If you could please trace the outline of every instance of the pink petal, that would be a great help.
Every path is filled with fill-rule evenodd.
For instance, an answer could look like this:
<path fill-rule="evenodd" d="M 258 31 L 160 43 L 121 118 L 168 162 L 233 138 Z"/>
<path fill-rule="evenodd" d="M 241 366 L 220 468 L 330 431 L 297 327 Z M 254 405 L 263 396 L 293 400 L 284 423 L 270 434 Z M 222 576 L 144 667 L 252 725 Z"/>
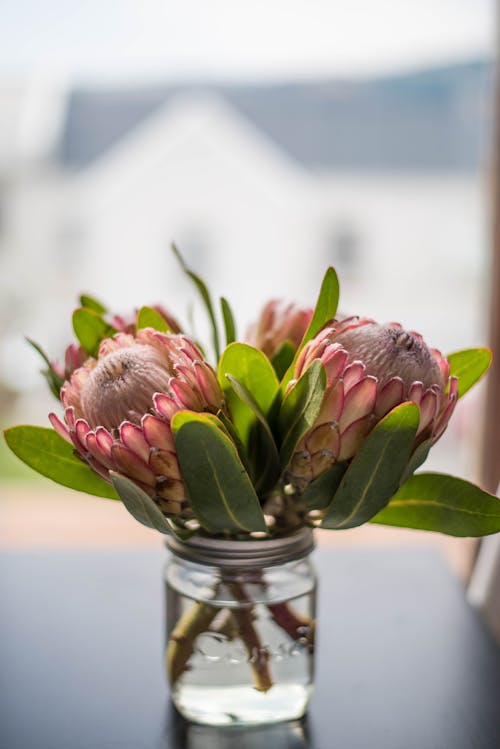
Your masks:
<path fill-rule="evenodd" d="M 77 419 L 75 426 L 75 436 L 77 440 L 80 445 L 83 452 L 87 452 L 87 447 L 86 440 L 87 436 L 90 431 L 90 427 L 88 423 L 83 419 Z"/>
<path fill-rule="evenodd" d="M 142 420 L 142 429 L 145 437 L 150 446 L 172 451 L 175 451 L 175 443 L 170 429 L 166 422 L 156 416 L 150 415 L 145 415 Z"/>
<path fill-rule="evenodd" d="M 410 386 L 408 394 L 408 400 L 414 402 L 418 405 L 420 405 L 421 400 L 423 396 L 424 389 L 423 382 L 417 381 Z"/>
<path fill-rule="evenodd" d="M 110 484 L 111 480 L 107 468 L 103 465 L 102 465 L 100 461 L 91 456 L 86 455 L 86 462 L 91 466 L 93 470 L 105 480 Z"/>
<path fill-rule="evenodd" d="M 101 452 L 105 455 L 108 460 L 111 456 L 111 448 L 114 442 L 113 438 L 106 428 L 99 426 L 95 432 L 96 438 L 97 443 Z"/>
<path fill-rule="evenodd" d="M 68 443 L 73 444 L 68 430 L 66 426 L 59 418 L 55 413 L 50 413 L 48 417 L 52 426 L 57 433 Z"/>
<path fill-rule="evenodd" d="M 338 459 L 340 461 L 350 459 L 356 454 L 363 443 L 367 435 L 371 430 L 375 422 L 374 417 L 370 415 L 353 422 L 341 435 L 341 447 Z"/>
<path fill-rule="evenodd" d="M 438 399 L 436 393 L 429 388 L 425 393 L 420 403 L 420 420 L 417 435 L 419 434 L 430 425 L 436 416 L 438 408 Z"/>
<path fill-rule="evenodd" d="M 113 352 L 123 347 L 120 344 L 116 339 L 108 338 L 101 341 L 98 352 L 98 358 L 101 359 Z"/>
<path fill-rule="evenodd" d="M 170 384 L 171 389 L 182 408 L 184 408 L 196 411 L 202 411 L 204 405 L 196 392 L 187 383 L 172 377 Z"/>
<path fill-rule="evenodd" d="M 87 380 L 90 374 L 90 370 L 83 366 L 74 371 L 71 376 L 69 386 L 67 386 L 69 396 L 69 390 L 72 389 L 74 394 L 79 398 L 80 396 L 81 389 Z"/>
<path fill-rule="evenodd" d="M 344 407 L 344 396 L 343 383 L 339 381 L 334 387 L 326 391 L 321 408 L 320 412 L 316 420 L 317 424 L 333 421 L 339 421 L 341 415 Z"/>
<path fill-rule="evenodd" d="M 113 468 L 114 466 L 110 458 L 110 453 L 101 449 L 95 432 L 89 432 L 86 439 L 86 443 L 88 450 L 96 461 L 103 465 L 107 469 Z"/>
<path fill-rule="evenodd" d="M 343 349 L 337 346 L 329 346 L 322 360 L 326 369 L 328 385 L 335 383 L 333 382 L 338 379 L 344 370 L 348 356 L 348 353 Z"/>
<path fill-rule="evenodd" d="M 179 410 L 179 406 L 172 397 L 166 395 L 162 393 L 156 393 L 153 395 L 153 399 L 156 410 L 159 415 L 164 417 L 170 421 L 173 415 Z"/>
<path fill-rule="evenodd" d="M 74 408 L 71 406 L 66 409 L 65 410 L 65 420 L 68 426 L 70 431 L 74 430 L 76 421 Z"/>
<path fill-rule="evenodd" d="M 449 397 L 449 401 L 441 414 L 438 419 L 434 427 L 432 438 L 433 443 L 438 440 L 445 430 L 456 405 L 457 401 L 457 394 L 455 393 Z"/>
<path fill-rule="evenodd" d="M 403 401 L 404 397 L 404 385 L 403 380 L 399 377 L 393 377 L 384 384 L 380 390 L 377 396 L 375 408 L 375 412 L 377 416 L 382 417 L 386 415 L 390 410 Z"/>
<path fill-rule="evenodd" d="M 181 350 L 185 351 L 191 360 L 203 360 L 203 355 L 200 349 L 189 339 L 183 336 L 179 336 Z"/>
<path fill-rule="evenodd" d="M 120 426 L 119 430 L 122 443 L 133 451 L 146 462 L 148 461 L 150 448 L 140 427 L 130 422 L 124 421 Z"/>
<path fill-rule="evenodd" d="M 125 446 L 120 444 L 114 444 L 111 450 L 113 460 L 119 472 L 132 479 L 136 479 L 152 486 L 154 485 L 154 477 L 153 473 L 147 464 L 134 452 Z"/>
<path fill-rule="evenodd" d="M 222 399 L 221 392 L 216 376 L 210 366 L 202 362 L 197 362 L 193 365 L 196 376 L 197 384 L 206 403 L 216 409 L 220 408 Z"/>
<path fill-rule="evenodd" d="M 449 378 L 449 395 L 458 395 L 458 386 L 459 382 L 457 376 L 453 376 Z"/>
<path fill-rule="evenodd" d="M 189 384 L 192 389 L 197 389 L 198 385 L 195 373 L 192 368 L 178 363 L 175 367 L 175 372 L 180 375 L 181 379 Z"/>
<path fill-rule="evenodd" d="M 346 393 L 356 384 L 363 378 L 365 369 L 364 365 L 360 361 L 356 361 L 346 367 L 343 377 L 344 387 L 344 392 Z"/>
<path fill-rule="evenodd" d="M 168 334 L 156 330 L 151 328 L 147 328 L 139 331 L 144 342 L 149 343 L 151 338 L 157 341 L 163 345 L 169 347 L 171 344 L 171 339 Z"/>
<path fill-rule="evenodd" d="M 360 419 L 372 413 L 375 405 L 377 394 L 377 379 L 371 376 L 367 376 L 352 387 L 347 394 L 345 398 L 344 407 L 339 423 L 340 431 L 343 432 L 351 423 Z"/>

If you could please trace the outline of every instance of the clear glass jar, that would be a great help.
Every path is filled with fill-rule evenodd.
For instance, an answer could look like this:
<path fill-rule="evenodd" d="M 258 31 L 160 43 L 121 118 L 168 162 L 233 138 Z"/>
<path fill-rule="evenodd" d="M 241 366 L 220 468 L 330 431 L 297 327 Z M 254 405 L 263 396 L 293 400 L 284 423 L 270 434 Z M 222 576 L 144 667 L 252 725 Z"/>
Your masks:
<path fill-rule="evenodd" d="M 313 691 L 316 579 L 309 555 L 314 547 L 312 530 L 302 529 L 293 535 L 270 540 L 228 541 L 197 536 L 184 543 L 170 536 L 166 543 L 172 555 L 165 568 L 167 611 L 167 639 L 166 662 L 173 702 L 184 717 L 195 722 L 214 725 L 245 725 L 277 722 L 296 719 L 304 715 Z"/>

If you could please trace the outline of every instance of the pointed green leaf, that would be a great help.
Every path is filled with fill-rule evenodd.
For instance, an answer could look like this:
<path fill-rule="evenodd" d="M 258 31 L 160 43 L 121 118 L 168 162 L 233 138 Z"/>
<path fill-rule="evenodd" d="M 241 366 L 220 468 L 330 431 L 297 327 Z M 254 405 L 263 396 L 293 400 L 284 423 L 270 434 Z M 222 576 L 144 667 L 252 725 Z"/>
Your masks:
<path fill-rule="evenodd" d="M 74 311 L 72 320 L 74 332 L 85 351 L 92 357 L 97 357 L 100 342 L 105 338 L 110 337 L 116 333 L 116 329 L 110 325 L 96 312 L 90 309 L 80 308 Z"/>
<path fill-rule="evenodd" d="M 429 438 L 416 447 L 411 455 L 400 482 L 402 484 L 410 478 L 413 474 L 426 460 L 433 443 L 431 438 Z"/>
<path fill-rule="evenodd" d="M 391 411 L 380 421 L 367 437 L 349 466 L 332 501 L 327 510 L 321 527 L 337 529 L 355 527 L 366 522 L 384 507 L 398 488 L 402 475 L 410 457 L 419 421 L 419 409 L 415 403 L 403 403 Z"/>
<path fill-rule="evenodd" d="M 113 486 L 129 513 L 140 523 L 148 527 L 159 531 L 164 534 L 169 534 L 171 531 L 171 525 L 153 500 L 138 486 L 132 481 L 126 477 L 116 472 L 110 471 Z"/>
<path fill-rule="evenodd" d="M 312 481 L 302 495 L 301 500 L 307 509 L 312 510 L 321 510 L 326 508 L 330 503 L 348 467 L 348 463 L 344 461 L 336 463 L 329 469 Z"/>
<path fill-rule="evenodd" d="M 41 370 L 42 375 L 44 376 L 52 393 L 59 399 L 60 390 L 64 382 L 64 380 L 54 369 L 51 361 L 40 345 L 35 342 L 30 338 L 26 338 L 27 343 L 32 346 L 42 358 L 48 368 Z"/>
<path fill-rule="evenodd" d="M 320 411 L 326 385 L 326 375 L 324 367 L 320 361 L 316 360 L 304 373 L 287 394 L 282 404 L 278 419 L 278 430 L 283 439 L 280 454 L 282 468 L 286 468 L 297 444 L 306 432 L 311 429 Z"/>
<path fill-rule="evenodd" d="M 249 434 L 256 417 L 251 408 L 235 393 L 226 376 L 228 374 L 236 378 L 252 395 L 260 410 L 266 417 L 279 389 L 279 383 L 273 368 L 266 356 L 261 351 L 243 343 L 236 342 L 229 345 L 221 356 L 218 369 L 218 380 L 226 399 L 232 418 L 233 422 L 244 445 L 248 446 Z"/>
<path fill-rule="evenodd" d="M 281 383 L 282 392 L 284 392 L 288 383 L 293 375 L 293 369 L 301 350 L 307 342 L 313 338 L 321 329 L 325 324 L 334 318 L 337 310 L 339 295 L 339 281 L 334 267 L 329 267 L 324 276 L 312 319 L 292 362 Z"/>
<path fill-rule="evenodd" d="M 111 486 L 101 478 L 85 463 L 75 455 L 74 448 L 61 437 L 53 429 L 34 426 L 26 426 L 22 425 L 9 428 L 4 433 L 5 439 L 10 449 L 25 463 L 39 473 L 66 487 L 98 496 L 117 500 L 117 495 Z"/>
<path fill-rule="evenodd" d="M 94 311 L 101 315 L 106 313 L 108 311 L 106 307 L 100 302 L 94 298 L 89 295 L 83 294 L 80 297 L 80 302 L 81 306 Z"/>
<path fill-rule="evenodd" d="M 271 360 L 274 369 L 279 380 L 281 380 L 294 360 L 295 352 L 295 346 L 289 341 L 285 341 L 274 355 Z"/>
<path fill-rule="evenodd" d="M 226 427 L 222 420 L 216 415 L 209 413 L 202 413 L 189 410 L 180 410 L 174 414 L 171 425 L 175 436 L 175 434 L 184 424 L 191 423 L 199 423 L 200 421 L 219 430 L 223 435 L 230 436 Z"/>
<path fill-rule="evenodd" d="M 263 514 L 256 493 L 232 442 L 221 430 L 207 419 L 205 414 L 192 414 L 191 420 L 186 421 L 185 411 L 182 417 L 174 416 L 172 424 L 181 472 L 188 491 L 194 513 L 205 530 L 211 534 L 242 531 L 266 531 Z"/>
<path fill-rule="evenodd" d="M 450 375 L 458 377 L 458 397 L 460 398 L 484 375 L 491 365 L 492 359 L 492 353 L 490 349 L 484 348 L 474 348 L 476 349 L 463 350 L 450 354 L 447 358 L 450 364 Z"/>
<path fill-rule="evenodd" d="M 421 473 L 410 478 L 399 490 L 390 501 L 388 505 L 372 518 L 371 522 L 376 523 L 439 532 L 454 536 L 480 536 L 500 532 L 500 499 L 493 495 L 466 481 L 449 475 L 432 473 Z"/>
<path fill-rule="evenodd" d="M 218 360 L 220 355 L 220 339 L 217 321 L 212 303 L 211 296 L 205 283 L 198 275 L 188 269 L 176 245 L 172 243 L 171 248 L 183 271 L 187 277 L 189 277 L 196 287 L 208 314 L 210 322 L 212 327 L 213 343 L 216 360 Z"/>
<path fill-rule="evenodd" d="M 252 468 L 247 451 L 232 421 L 223 411 L 219 412 L 217 417 L 222 423 L 228 436 L 234 444 L 237 450 L 239 456 L 248 474 L 252 476 Z"/>
<path fill-rule="evenodd" d="M 166 333 L 170 333 L 172 332 L 169 326 L 161 314 L 151 307 L 143 306 L 139 311 L 137 319 L 137 324 L 136 326 L 137 330 L 145 328 L 152 328 L 160 332 Z"/>
<path fill-rule="evenodd" d="M 233 313 L 228 301 L 223 297 L 220 298 L 221 309 L 223 317 L 225 329 L 226 339 L 226 345 L 228 345 L 236 340 L 236 327 Z"/>
<path fill-rule="evenodd" d="M 299 350 L 320 331 L 325 324 L 334 318 L 336 313 L 339 299 L 339 281 L 334 267 L 329 267 L 325 273 L 312 319 L 300 345 Z"/>
<path fill-rule="evenodd" d="M 279 453 L 273 436 L 267 420 L 253 396 L 233 375 L 227 374 L 227 378 L 236 394 L 251 410 L 256 418 L 250 437 L 249 451 L 254 457 L 254 469 L 253 474 L 256 478 L 255 487 L 258 492 L 274 485 L 279 477 L 280 467 Z"/>

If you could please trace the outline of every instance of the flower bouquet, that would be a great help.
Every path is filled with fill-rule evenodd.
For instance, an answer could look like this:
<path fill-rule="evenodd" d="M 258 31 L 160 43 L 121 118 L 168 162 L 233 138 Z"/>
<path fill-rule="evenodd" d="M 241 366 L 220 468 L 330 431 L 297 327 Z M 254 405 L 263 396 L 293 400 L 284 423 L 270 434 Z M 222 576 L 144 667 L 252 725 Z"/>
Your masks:
<path fill-rule="evenodd" d="M 201 294 L 211 325 L 215 358 L 213 367 L 200 343 L 187 335 L 164 307 L 143 307 L 128 318 L 111 315 L 101 303 L 86 295 L 72 317 L 77 342 L 67 348 L 64 363 L 54 362 L 32 341 L 46 363 L 45 376 L 63 408 L 63 417 L 50 413 L 51 428 L 16 426 L 5 431 L 6 442 L 17 456 L 40 473 L 70 488 L 121 501 L 137 521 L 164 534 L 173 557 L 166 571 L 168 624 L 166 662 L 174 702 L 185 716 L 206 723 L 254 723 L 300 717 L 306 709 L 312 686 L 315 630 L 314 574 L 309 561 L 314 527 L 340 530 L 371 522 L 440 532 L 457 536 L 478 536 L 500 531 L 500 500 L 469 482 L 439 473 L 415 473 L 445 430 L 457 401 L 487 370 L 492 359 L 489 349 L 464 350 L 445 357 L 398 323 L 380 324 L 370 319 L 337 315 L 339 284 L 334 268 L 327 269 L 314 310 L 270 301 L 242 343 L 238 341 L 233 313 L 226 299 L 219 300 L 226 347 L 222 352 L 217 310 L 205 283 L 187 267 L 174 247 L 181 266 Z"/>

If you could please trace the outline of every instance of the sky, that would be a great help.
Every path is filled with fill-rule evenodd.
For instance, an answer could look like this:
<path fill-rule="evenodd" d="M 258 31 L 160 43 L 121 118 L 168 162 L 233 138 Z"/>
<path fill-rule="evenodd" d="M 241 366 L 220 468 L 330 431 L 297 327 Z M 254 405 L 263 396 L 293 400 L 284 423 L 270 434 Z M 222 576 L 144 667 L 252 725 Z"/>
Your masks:
<path fill-rule="evenodd" d="M 264 80 L 337 75 L 357 75 L 376 74 L 492 54 L 495 42 L 495 0 L 177 0 L 0 0 L 0 22 L 2 43 L 0 47 L 0 77 L 34 75 L 58 78 L 71 83 L 131 83 L 154 80 L 200 78 Z"/>

